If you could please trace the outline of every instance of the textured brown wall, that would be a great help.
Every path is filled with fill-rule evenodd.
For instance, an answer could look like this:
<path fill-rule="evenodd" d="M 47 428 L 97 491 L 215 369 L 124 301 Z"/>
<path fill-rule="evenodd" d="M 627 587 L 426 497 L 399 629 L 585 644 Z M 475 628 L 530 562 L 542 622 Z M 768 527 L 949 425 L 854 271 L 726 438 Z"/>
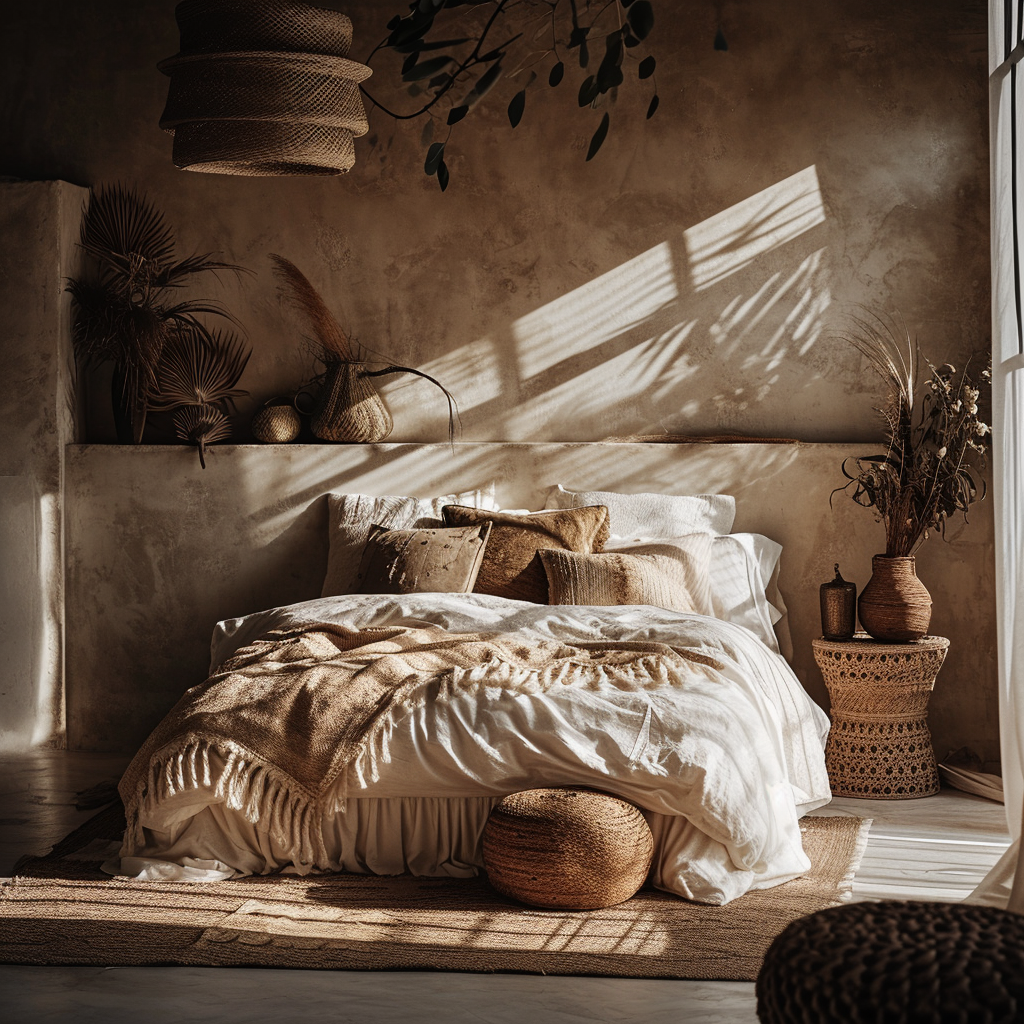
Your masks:
<path fill-rule="evenodd" d="M 116 446 L 73 446 L 68 449 L 68 641 L 69 745 L 92 750 L 133 750 L 186 688 L 201 680 L 207 669 L 211 624 L 222 619 L 319 596 L 326 565 L 326 492 L 435 494 L 492 487 L 501 506 L 541 508 L 553 485 L 667 493 L 730 492 L 737 500 L 736 530 L 768 534 L 784 546 L 778 584 L 788 607 L 794 669 L 812 697 L 827 708 L 828 697 L 812 656 L 810 640 L 820 632 L 818 586 L 832 577 L 832 563 L 838 559 L 846 577 L 863 587 L 869 574 L 876 527 L 849 501 L 827 513 L 830 473 L 855 448 L 835 444 L 501 444 L 324 446 L 238 446 L 213 450 L 205 473 L 199 471 L 194 451 L 154 446 L 133 453 L 129 477 L 124 450 Z M 930 722 L 937 754 L 968 744 L 985 758 L 997 757 L 995 661 L 990 574 L 976 568 L 992 562 L 992 524 L 974 524 L 968 540 L 951 552 L 933 544 L 919 558 L 921 575 L 934 594 L 934 632 L 955 638 L 930 703 Z"/>
<path fill-rule="evenodd" d="M 186 249 L 219 250 L 258 275 L 241 286 L 208 284 L 245 323 L 255 352 L 244 382 L 256 400 L 296 386 L 310 368 L 296 327 L 278 303 L 266 254 L 281 252 L 308 272 L 359 340 L 399 362 L 437 371 L 461 401 L 465 440 L 582 440 L 667 429 L 692 432 L 734 431 L 813 440 L 856 440 L 876 433 L 877 384 L 833 333 L 856 304 L 902 311 L 932 359 L 959 362 L 988 348 L 986 7 L 956 0 L 820 2 L 749 0 L 721 4 L 729 51 L 713 51 L 715 2 L 658 2 L 652 43 L 662 107 L 645 122 L 650 82 L 623 86 L 604 149 L 588 164 L 584 151 L 601 113 L 577 108 L 578 67 L 557 90 L 535 83 L 520 128 L 510 129 L 504 107 L 519 83 L 504 82 L 456 128 L 448 149 L 453 181 L 445 195 L 424 174 L 420 121 L 399 125 L 376 112 L 370 120 L 378 145 L 357 139 L 357 167 L 341 178 L 243 178 L 178 172 L 170 162 L 171 139 L 156 128 L 167 86 L 154 64 L 178 49 L 171 1 L 53 3 L 21 6 L 5 15 L 6 60 L 0 70 L 0 173 L 93 185 L 118 179 L 136 183 L 165 211 Z M 397 440 L 436 440 L 444 435 L 444 402 L 427 384 L 389 387 Z M 383 34 L 383 22 L 406 5 L 354 0 L 342 5 L 355 21 L 354 57 L 364 57 Z M 709 240 L 747 265 L 707 282 L 708 262 L 696 258 Z M 372 89 L 394 100 L 393 65 L 376 60 Z"/>
<path fill-rule="evenodd" d="M 178 49 L 172 2 L 53 2 L 5 12 L 6 59 L 0 67 L 0 175 L 93 185 L 121 179 L 136 184 L 163 209 L 186 250 L 217 251 L 257 272 L 241 284 L 211 282 L 205 294 L 222 299 L 244 322 L 255 353 L 242 383 L 253 395 L 240 409 L 238 440 L 246 440 L 248 417 L 257 401 L 297 386 L 312 367 L 297 330 L 277 299 L 266 254 L 281 252 L 305 270 L 361 343 L 442 377 L 460 400 L 465 441 L 582 441 L 656 431 L 751 433 L 813 441 L 870 442 L 878 436 L 879 385 L 836 334 L 858 304 L 901 311 L 933 361 L 984 360 L 988 345 L 989 303 L 985 5 L 951 0 L 821 2 L 748 0 L 721 4 L 728 53 L 713 51 L 716 4 L 655 2 L 660 111 L 646 123 L 647 88 L 623 88 L 603 150 L 588 164 L 582 158 L 600 112 L 578 110 L 573 70 L 559 89 L 532 88 L 523 123 L 513 133 L 503 111 L 516 85 L 506 82 L 454 132 L 448 155 L 453 181 L 445 195 L 423 173 L 420 128 L 371 115 L 376 144 L 357 139 L 357 165 L 343 178 L 248 179 L 183 173 L 170 164 L 170 139 L 156 127 L 167 89 L 154 64 Z M 955 606 L 964 572 L 978 583 L 971 599 L 992 605 L 991 509 L 985 504 L 961 542 L 949 550 L 931 540 L 927 556 L 935 602 Z M 965 641 L 983 653 L 977 680 L 960 680 L 947 721 L 963 716 L 965 735 L 995 757 L 993 625 Z M 386 386 L 396 425 L 391 441 L 438 440 L 444 436 L 445 403 L 426 383 L 406 383 Z M 363 57 L 383 33 L 383 22 L 406 6 L 356 0 L 343 6 L 355 22 L 354 58 Z M 91 441 L 110 437 L 102 386 L 90 411 Z M 141 520 L 123 542 L 144 557 L 148 526 Z M 808 529 L 834 522 L 824 504 L 808 510 Z M 370 85 L 387 93 L 385 62 Z M 126 452 L 124 477 L 140 471 Z"/>

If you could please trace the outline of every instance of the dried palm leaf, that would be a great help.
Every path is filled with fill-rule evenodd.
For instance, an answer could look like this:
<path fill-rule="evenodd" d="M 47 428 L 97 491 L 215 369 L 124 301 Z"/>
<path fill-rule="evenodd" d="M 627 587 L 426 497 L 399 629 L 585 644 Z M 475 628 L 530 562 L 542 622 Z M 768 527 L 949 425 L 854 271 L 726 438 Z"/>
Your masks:
<path fill-rule="evenodd" d="M 83 248 L 102 263 L 111 264 L 122 272 L 129 272 L 130 257 L 134 254 L 158 270 L 171 264 L 174 251 L 174 238 L 162 215 L 135 191 L 120 183 L 95 190 L 90 198 L 88 210 L 83 220 L 80 242 Z"/>
<path fill-rule="evenodd" d="M 156 382 L 150 393 L 150 408 L 156 412 L 168 411 L 180 405 L 203 405 L 216 406 L 227 403 L 233 407 L 235 399 L 245 396 L 249 393 L 236 387 L 251 355 L 251 349 L 236 334 L 216 331 L 206 334 L 187 328 L 177 332 L 165 347 L 158 369 Z"/>
<path fill-rule="evenodd" d="M 269 254 L 275 265 L 274 271 L 280 281 L 282 295 L 304 321 L 319 349 L 319 355 L 324 363 L 361 361 L 360 353 L 354 349 L 351 341 L 320 295 L 298 268 L 288 260 L 276 254 Z"/>
<path fill-rule="evenodd" d="M 115 376 L 132 422 L 131 436 L 137 444 L 141 439 L 148 406 L 148 395 L 157 387 L 157 372 L 167 343 L 185 329 L 213 341 L 212 334 L 199 317 L 208 313 L 238 323 L 218 302 L 207 300 L 169 301 L 172 290 L 181 287 L 195 274 L 225 270 L 241 273 L 245 268 L 196 254 L 175 263 L 173 234 L 155 208 L 133 189 L 117 184 L 94 191 L 83 219 L 80 244 L 96 263 L 87 279 L 71 279 L 67 285 L 73 301 L 73 339 L 76 358 L 85 366 L 112 360 L 116 368 Z"/>
<path fill-rule="evenodd" d="M 179 407 L 174 414 L 173 419 L 176 434 L 183 441 L 197 445 L 201 467 L 206 469 L 205 456 L 206 446 L 229 437 L 231 433 L 231 425 L 226 415 L 219 409 L 213 406 L 197 404 Z"/>

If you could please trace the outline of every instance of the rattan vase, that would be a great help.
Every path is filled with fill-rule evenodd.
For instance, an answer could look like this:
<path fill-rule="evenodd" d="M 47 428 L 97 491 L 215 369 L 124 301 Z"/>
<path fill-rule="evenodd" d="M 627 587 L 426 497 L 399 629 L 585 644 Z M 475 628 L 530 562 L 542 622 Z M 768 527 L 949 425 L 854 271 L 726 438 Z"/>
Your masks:
<path fill-rule="evenodd" d="M 324 382 L 312 411 L 311 430 L 316 437 L 328 441 L 355 443 L 371 443 L 381 441 L 389 435 L 393 427 L 392 417 L 372 382 L 365 374 L 366 364 L 359 362 L 335 362 L 328 367 Z"/>
<path fill-rule="evenodd" d="M 912 556 L 903 557 L 875 555 L 872 560 L 872 576 L 858 598 L 858 613 L 863 630 L 876 639 L 890 642 L 913 641 L 927 635 L 930 621 L 932 600 L 929 593 L 916 574 L 916 559 Z"/>

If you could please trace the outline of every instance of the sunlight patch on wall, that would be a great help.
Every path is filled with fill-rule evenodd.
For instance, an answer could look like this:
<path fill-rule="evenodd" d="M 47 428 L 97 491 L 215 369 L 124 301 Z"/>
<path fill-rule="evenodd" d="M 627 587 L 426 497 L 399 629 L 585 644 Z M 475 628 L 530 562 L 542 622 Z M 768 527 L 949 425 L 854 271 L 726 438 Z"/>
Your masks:
<path fill-rule="evenodd" d="M 636 433 L 635 415 L 640 398 L 651 393 L 662 385 L 669 374 L 676 383 L 693 372 L 684 359 L 685 348 L 696 321 L 687 321 L 660 335 L 645 340 L 625 351 L 521 403 L 508 416 L 511 436 L 527 439 L 547 439 L 551 422 L 571 422 L 571 427 L 560 440 L 591 440 L 623 433 Z"/>
<path fill-rule="evenodd" d="M 497 348 L 492 337 L 486 337 L 461 346 L 417 367 L 441 382 L 455 397 L 462 412 L 498 398 L 502 394 L 503 384 Z M 382 387 L 382 393 L 394 398 L 394 393 L 411 386 L 428 388 L 428 392 L 415 391 L 417 405 L 436 402 L 439 410 L 446 411 L 446 404 L 442 395 L 433 388 L 433 394 L 429 393 L 430 386 L 414 376 L 394 378 L 394 382 Z"/>
<path fill-rule="evenodd" d="M 819 282 L 825 251 L 823 247 L 806 256 L 789 278 L 775 272 L 748 298 L 734 297 L 709 329 L 709 335 L 726 358 L 742 358 L 741 370 L 757 368 L 762 372 L 773 370 L 793 354 L 806 355 L 821 335 L 825 313 L 831 302 L 831 292 Z"/>
<path fill-rule="evenodd" d="M 511 328 L 517 344 L 520 379 L 527 380 L 572 356 L 594 348 L 619 336 L 642 323 L 677 298 L 678 292 L 673 261 L 669 244 L 664 242 L 516 321 Z"/>
<path fill-rule="evenodd" d="M 786 243 L 825 221 L 825 214 L 816 169 L 813 165 L 688 229 L 683 235 L 694 289 L 699 291 L 713 285 L 746 266 L 765 253 Z"/>

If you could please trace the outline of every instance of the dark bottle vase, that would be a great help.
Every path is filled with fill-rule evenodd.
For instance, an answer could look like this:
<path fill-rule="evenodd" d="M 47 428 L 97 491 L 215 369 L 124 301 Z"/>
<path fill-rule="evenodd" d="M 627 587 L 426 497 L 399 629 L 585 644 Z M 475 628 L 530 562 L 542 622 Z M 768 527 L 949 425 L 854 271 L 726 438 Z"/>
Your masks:
<path fill-rule="evenodd" d="M 916 574 L 916 559 L 912 556 L 895 556 L 875 555 L 872 559 L 872 575 L 859 597 L 858 614 L 863 630 L 876 639 L 889 642 L 905 642 L 919 639 L 927 634 L 930 621 L 932 600 L 929 593 Z"/>

